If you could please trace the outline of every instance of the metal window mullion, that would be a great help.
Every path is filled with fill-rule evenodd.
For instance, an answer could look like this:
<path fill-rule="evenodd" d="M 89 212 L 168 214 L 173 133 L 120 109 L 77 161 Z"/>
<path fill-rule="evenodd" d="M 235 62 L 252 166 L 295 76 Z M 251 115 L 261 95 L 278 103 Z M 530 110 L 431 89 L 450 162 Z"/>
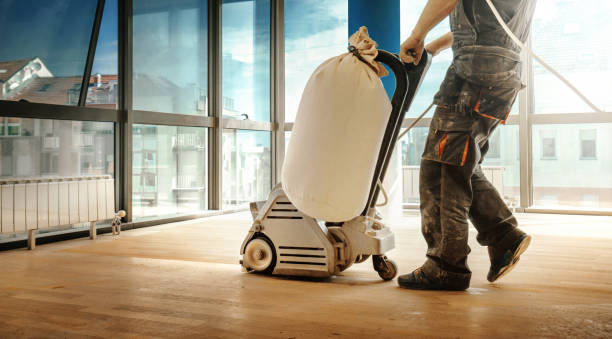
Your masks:
<path fill-rule="evenodd" d="M 271 166 L 272 174 L 272 187 L 280 181 L 280 175 L 284 158 L 285 135 L 284 86 L 284 0 L 276 0 L 272 2 L 271 15 L 272 34 L 271 35 L 271 78 L 272 82 L 271 87 L 271 107 L 272 117 L 275 129 L 272 133 L 272 162 Z"/>
<path fill-rule="evenodd" d="M 0 115 L 9 117 L 39 119 L 67 120 L 80 121 L 90 121 L 117 122 L 121 118 L 118 110 L 91 107 L 84 107 L 61 105 L 40 103 L 24 102 L 4 100 L 0 100 Z"/>
<path fill-rule="evenodd" d="M 247 120 L 240 120 L 234 119 L 220 118 L 219 126 L 224 129 L 238 129 L 245 130 L 264 131 L 268 131 L 272 132 L 277 129 L 277 125 L 272 122 L 259 121 Z"/>
<path fill-rule="evenodd" d="M 519 99 L 519 139 L 520 161 L 520 207 L 524 209 L 530 207 L 533 202 L 533 187 L 532 148 L 532 131 L 530 117 L 533 111 L 534 102 L 533 97 L 534 90 L 533 75 L 533 63 L 531 57 L 523 50 L 522 55 L 524 61 L 522 64 L 522 71 L 526 80 L 526 88 L 520 92 Z M 528 48 L 531 48 L 531 35 L 527 41 Z"/>
<path fill-rule="evenodd" d="M 595 113 L 567 113 L 545 114 L 534 114 L 530 116 L 530 121 L 532 125 L 553 124 L 581 124 L 604 123 L 612 123 L 612 112 L 599 112 Z"/>
<path fill-rule="evenodd" d="M 119 0 L 118 5 L 118 64 L 119 94 L 118 103 L 120 115 L 120 120 L 118 124 L 119 135 L 116 139 L 115 151 L 116 167 L 116 174 L 115 187 L 117 205 L 127 212 L 126 218 L 128 223 L 132 221 L 132 150 L 132 129 L 133 125 L 132 102 L 133 46 L 132 7 L 132 0 Z"/>
<path fill-rule="evenodd" d="M 270 57 L 269 62 L 269 80 L 270 78 L 269 87 L 269 103 L 270 121 L 273 125 L 277 121 L 276 110 L 276 71 L 276 28 L 277 14 L 276 12 L 277 0 L 271 0 L 269 10 L 270 14 L 269 27 L 270 31 L 268 44 Z M 271 131 L 270 136 L 270 178 L 272 185 L 276 183 L 277 177 L 277 172 L 276 168 L 277 160 L 277 151 L 278 145 L 276 139 L 277 135 L 276 131 Z"/>
<path fill-rule="evenodd" d="M 222 143 L 223 129 L 220 123 L 222 115 L 222 62 L 221 23 L 222 0 L 209 0 L 208 21 L 208 39 L 209 43 L 208 52 L 208 78 L 209 116 L 218 122 L 215 127 L 209 129 L 209 178 L 208 176 L 209 209 L 214 210 L 222 210 Z"/>
<path fill-rule="evenodd" d="M 89 83 L 97 45 L 100 28 L 102 17 L 104 10 L 105 4 L 105 0 L 98 0 L 90 40 L 81 86 L 80 91 L 78 102 L 78 106 L 85 106 Z"/>
<path fill-rule="evenodd" d="M 217 125 L 216 121 L 213 117 L 205 116 L 157 112 L 137 110 L 131 110 L 133 123 L 138 124 L 167 125 L 166 126 L 197 127 L 214 127 Z"/>

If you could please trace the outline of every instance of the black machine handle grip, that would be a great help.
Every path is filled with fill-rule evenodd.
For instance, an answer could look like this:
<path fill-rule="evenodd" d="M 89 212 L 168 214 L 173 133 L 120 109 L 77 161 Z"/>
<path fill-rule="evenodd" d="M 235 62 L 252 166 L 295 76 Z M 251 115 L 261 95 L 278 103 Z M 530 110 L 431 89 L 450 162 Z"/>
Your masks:
<path fill-rule="evenodd" d="M 374 208 L 380 191 L 377 181 L 383 182 L 386 171 L 401 128 L 402 123 L 406 113 L 410 107 L 417 91 L 431 63 L 432 56 L 425 50 L 418 65 L 411 63 L 406 64 L 401 61 L 397 55 L 383 50 L 378 50 L 378 54 L 375 60 L 380 62 L 388 66 L 394 74 L 396 81 L 396 86 L 391 100 L 392 108 L 381 146 L 373 178 L 367 203 L 364 210 L 361 215 L 366 216 L 370 208 Z"/>

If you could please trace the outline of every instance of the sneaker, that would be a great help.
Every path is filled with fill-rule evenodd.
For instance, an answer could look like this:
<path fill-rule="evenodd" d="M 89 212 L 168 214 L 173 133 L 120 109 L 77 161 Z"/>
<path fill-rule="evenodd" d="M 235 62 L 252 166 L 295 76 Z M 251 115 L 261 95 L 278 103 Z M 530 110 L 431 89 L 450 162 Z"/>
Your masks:
<path fill-rule="evenodd" d="M 515 242 L 511 249 L 506 251 L 499 259 L 492 261 L 489 272 L 488 271 L 487 280 L 490 282 L 495 282 L 512 270 L 519 261 L 520 255 L 524 253 L 530 244 L 531 240 L 531 236 L 524 234 Z"/>
<path fill-rule="evenodd" d="M 467 289 L 469 284 L 465 285 L 457 286 L 447 286 L 433 281 L 427 277 L 421 268 L 418 268 L 412 272 L 408 274 L 402 275 L 398 277 L 398 283 L 401 288 L 411 289 L 416 290 L 450 290 L 461 291 Z"/>

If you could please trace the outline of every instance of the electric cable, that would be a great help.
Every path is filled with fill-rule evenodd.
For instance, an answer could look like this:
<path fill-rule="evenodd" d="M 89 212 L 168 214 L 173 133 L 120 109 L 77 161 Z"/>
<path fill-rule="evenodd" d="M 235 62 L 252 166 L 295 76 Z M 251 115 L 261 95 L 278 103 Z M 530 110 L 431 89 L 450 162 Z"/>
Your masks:
<path fill-rule="evenodd" d="M 389 198 L 388 200 L 388 196 L 379 178 L 377 181 L 377 185 L 378 185 L 384 197 L 384 202 L 380 204 L 379 204 L 374 205 L 377 207 L 381 207 L 387 205 Z"/>
<path fill-rule="evenodd" d="M 426 109 L 423 113 L 418 116 L 403 132 L 398 135 L 397 140 L 399 140 L 409 131 L 429 112 L 434 105 L 434 102 L 432 102 Z"/>

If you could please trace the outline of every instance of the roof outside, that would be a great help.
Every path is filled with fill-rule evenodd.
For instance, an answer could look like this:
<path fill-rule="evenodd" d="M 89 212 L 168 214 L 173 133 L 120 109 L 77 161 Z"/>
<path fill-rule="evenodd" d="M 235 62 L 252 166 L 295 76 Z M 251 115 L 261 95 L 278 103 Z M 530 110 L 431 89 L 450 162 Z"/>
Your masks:
<path fill-rule="evenodd" d="M 10 78 L 18 71 L 25 66 L 35 58 L 29 58 L 31 59 L 26 59 L 10 61 L 0 61 L 0 70 L 5 70 L 5 72 L 0 71 L 0 82 L 5 82 Z"/>

